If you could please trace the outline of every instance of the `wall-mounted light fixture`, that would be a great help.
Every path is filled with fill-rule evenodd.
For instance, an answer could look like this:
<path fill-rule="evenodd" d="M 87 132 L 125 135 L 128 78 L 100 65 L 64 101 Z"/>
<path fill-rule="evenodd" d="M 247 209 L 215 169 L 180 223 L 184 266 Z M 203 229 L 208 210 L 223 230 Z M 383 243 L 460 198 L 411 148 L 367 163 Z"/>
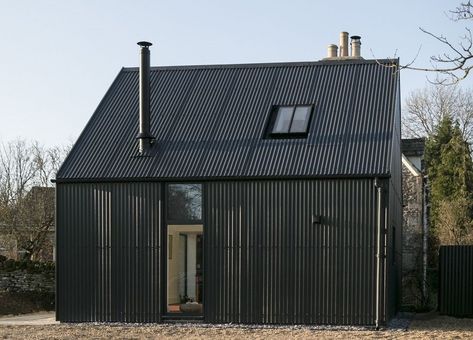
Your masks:
<path fill-rule="evenodd" d="M 321 224 L 322 222 L 322 216 L 320 215 L 312 215 L 312 223 L 315 224 Z"/>

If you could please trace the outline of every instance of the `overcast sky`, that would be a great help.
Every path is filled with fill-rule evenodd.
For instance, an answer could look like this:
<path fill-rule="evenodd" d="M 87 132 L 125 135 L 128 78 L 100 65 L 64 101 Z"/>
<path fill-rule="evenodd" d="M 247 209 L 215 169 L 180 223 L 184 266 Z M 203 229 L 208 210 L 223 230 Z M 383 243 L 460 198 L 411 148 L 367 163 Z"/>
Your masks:
<path fill-rule="evenodd" d="M 362 56 L 369 59 L 399 56 L 402 64 L 411 61 L 422 47 L 416 62 L 416 66 L 427 66 L 429 56 L 446 51 L 435 40 L 420 32 L 419 27 L 445 35 L 455 41 L 464 33 L 465 22 L 454 23 L 447 18 L 447 11 L 455 7 L 459 1 L 431 0 L 364 1 L 270 0 L 219 1 L 215 0 L 162 1 L 64 0 L 50 1 L 42 0 L 0 0 L 0 64 L 2 68 L 0 79 L 0 141 L 8 141 L 18 137 L 37 140 L 47 145 L 62 145 L 76 139 L 122 66 L 138 66 L 138 41 L 147 40 L 154 43 L 151 52 L 152 65 L 212 64 L 319 60 L 326 56 L 326 45 L 338 42 L 339 31 L 345 30 L 362 37 Z M 426 86 L 426 74 L 412 71 L 401 71 L 401 84 L 403 100 L 410 91 Z M 469 79 L 461 85 L 470 88 L 473 79 Z"/>

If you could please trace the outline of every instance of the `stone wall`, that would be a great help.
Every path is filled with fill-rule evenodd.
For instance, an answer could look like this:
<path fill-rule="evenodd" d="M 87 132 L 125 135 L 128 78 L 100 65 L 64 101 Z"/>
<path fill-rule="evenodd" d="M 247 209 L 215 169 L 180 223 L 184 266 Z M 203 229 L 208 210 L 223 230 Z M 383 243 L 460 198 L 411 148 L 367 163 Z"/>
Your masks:
<path fill-rule="evenodd" d="M 403 212 L 402 251 L 402 305 L 406 307 L 418 308 L 422 303 L 423 265 L 423 180 L 422 176 L 414 176 L 403 164 L 402 171 Z"/>
<path fill-rule="evenodd" d="M 55 293 L 55 280 L 54 269 L 50 270 L 46 270 L 40 273 L 32 273 L 25 270 L 16 270 L 8 272 L 0 271 L 0 292 L 28 292 L 51 293 Z"/>

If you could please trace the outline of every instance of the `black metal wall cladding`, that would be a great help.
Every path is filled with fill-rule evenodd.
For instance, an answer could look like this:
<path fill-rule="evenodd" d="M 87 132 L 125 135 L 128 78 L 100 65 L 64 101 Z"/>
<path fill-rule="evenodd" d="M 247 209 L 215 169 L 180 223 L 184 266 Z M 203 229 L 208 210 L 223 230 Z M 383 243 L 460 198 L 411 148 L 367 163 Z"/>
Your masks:
<path fill-rule="evenodd" d="M 57 186 L 57 295 L 56 316 L 58 321 L 84 322 L 89 321 L 160 322 L 160 293 L 161 287 L 160 264 L 160 224 L 161 185 L 157 183 L 138 183 L 118 184 L 104 183 L 100 184 L 70 184 Z"/>
<path fill-rule="evenodd" d="M 375 318 L 376 244 L 376 193 L 373 179 L 326 179 L 322 180 L 237 181 L 205 182 L 204 271 L 204 321 L 212 323 L 312 324 L 373 325 Z M 57 183 L 57 320 L 77 322 L 90 321 L 160 322 L 163 302 L 161 298 L 164 287 L 164 276 L 160 268 L 162 219 L 162 183 Z M 381 298 L 381 320 L 385 320 L 385 299 Z M 313 223 L 318 215 L 321 223 Z"/>
<path fill-rule="evenodd" d="M 228 323 L 315 324 L 362 325 L 373 325 L 375 317 L 376 194 L 373 179 L 351 180 L 250 181 L 246 182 L 209 182 L 206 187 L 205 262 L 205 318 L 206 322 Z M 321 216 L 321 224 L 312 223 L 313 216 Z"/>
<path fill-rule="evenodd" d="M 461 317 L 468 316 L 473 316 L 473 245 L 467 245 L 463 246 L 444 246 L 440 247 L 439 267 L 439 310 L 441 314 Z"/>
<path fill-rule="evenodd" d="M 398 310 L 402 275 L 402 222 L 403 214 L 402 210 L 401 157 L 401 108 L 400 99 L 396 98 L 395 102 L 396 104 L 394 120 L 391 159 L 391 166 L 388 193 L 388 219 L 386 222 L 387 235 L 386 233 L 386 248 L 385 252 L 387 269 L 386 270 L 386 281 L 388 296 L 386 296 L 388 309 L 388 319 L 395 316 Z M 398 87 L 397 96 L 400 96 L 400 90 Z"/>

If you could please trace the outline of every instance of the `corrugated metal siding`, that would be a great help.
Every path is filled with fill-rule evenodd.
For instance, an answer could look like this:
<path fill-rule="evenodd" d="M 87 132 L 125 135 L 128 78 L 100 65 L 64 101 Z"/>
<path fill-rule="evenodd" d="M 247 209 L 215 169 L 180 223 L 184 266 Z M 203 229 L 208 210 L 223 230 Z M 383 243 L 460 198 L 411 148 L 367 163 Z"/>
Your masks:
<path fill-rule="evenodd" d="M 78 322 L 87 321 L 160 322 L 160 304 L 161 276 L 160 267 L 161 185 L 157 183 L 138 183 L 122 184 L 105 183 L 101 184 L 57 184 L 57 293 L 56 316 L 58 320 Z"/>
<path fill-rule="evenodd" d="M 395 113 L 392 143 L 391 162 L 391 176 L 388 183 L 388 193 L 389 197 L 388 210 L 386 250 L 387 297 L 387 307 L 388 319 L 395 316 L 398 310 L 399 305 L 402 269 L 402 207 L 402 187 L 401 150 L 401 106 L 399 98 L 395 102 Z M 400 90 L 398 86 L 397 96 L 400 96 Z"/>
<path fill-rule="evenodd" d="M 372 180 L 360 179 L 356 180 L 318 180 L 211 182 L 206 183 L 205 202 L 206 210 L 204 236 L 205 250 L 205 301 L 205 322 L 228 323 L 317 324 L 336 324 L 373 325 L 375 318 L 376 191 Z M 312 224 L 313 215 L 322 215 L 322 224 Z"/>
<path fill-rule="evenodd" d="M 439 273 L 440 277 L 439 288 L 439 312 L 443 314 L 460 317 L 473 316 L 473 244 L 466 246 L 441 246 L 439 258 Z"/>
<path fill-rule="evenodd" d="M 375 314 L 376 193 L 373 180 L 366 179 L 206 182 L 204 186 L 204 317 L 206 322 L 306 324 L 346 324 L 369 325 L 374 324 Z M 161 267 L 162 183 L 141 183 L 57 184 L 57 320 L 72 322 L 91 321 L 160 322 L 165 284 Z M 321 215 L 321 224 L 312 224 L 314 215 Z M 381 311 L 385 310 L 383 297 Z"/>
<path fill-rule="evenodd" d="M 370 175 L 389 174 L 395 98 L 398 78 L 393 68 L 380 65 L 375 61 L 343 62 L 327 62 L 191 67 L 153 67 L 151 74 L 151 131 L 157 138 L 153 157 L 137 157 L 138 107 L 138 69 L 123 69 L 102 101 L 59 172 L 57 179 L 94 179 L 153 178 L 157 179 L 280 176 Z M 315 109 L 307 139 L 292 139 L 274 140 L 262 139 L 272 104 L 314 103 Z"/>

